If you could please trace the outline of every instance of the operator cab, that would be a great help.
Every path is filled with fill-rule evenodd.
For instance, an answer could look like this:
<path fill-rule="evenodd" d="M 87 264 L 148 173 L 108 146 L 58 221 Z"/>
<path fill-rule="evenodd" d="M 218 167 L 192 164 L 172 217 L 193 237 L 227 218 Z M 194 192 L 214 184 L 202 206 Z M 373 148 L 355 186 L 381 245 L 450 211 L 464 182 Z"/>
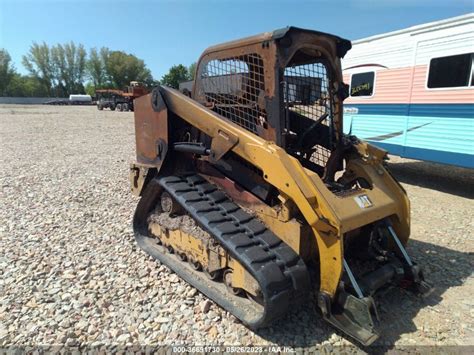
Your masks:
<path fill-rule="evenodd" d="M 342 131 L 342 102 L 346 96 L 346 85 L 342 83 L 340 59 L 351 47 L 350 41 L 329 34 L 292 27 L 282 29 L 213 47 L 206 50 L 198 62 L 197 75 L 199 80 L 195 81 L 192 98 L 224 117 L 253 133 L 282 147 L 301 162 L 303 166 L 315 172 L 322 177 L 325 173 L 327 162 L 341 141 Z"/>

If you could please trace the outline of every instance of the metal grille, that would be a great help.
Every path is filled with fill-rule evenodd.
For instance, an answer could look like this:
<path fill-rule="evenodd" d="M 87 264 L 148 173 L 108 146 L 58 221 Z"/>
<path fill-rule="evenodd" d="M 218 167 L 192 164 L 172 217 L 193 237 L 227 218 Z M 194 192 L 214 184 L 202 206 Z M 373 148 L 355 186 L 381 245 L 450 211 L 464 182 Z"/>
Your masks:
<path fill-rule="evenodd" d="M 247 55 L 221 60 L 212 60 L 207 63 L 201 74 L 201 85 L 199 89 L 199 93 L 201 97 L 205 97 L 206 101 L 212 105 L 214 111 L 246 129 L 255 133 L 257 132 L 257 126 L 263 126 L 267 121 L 266 112 L 258 106 L 259 97 L 264 95 L 264 81 L 263 62 L 260 56 L 256 54 Z"/>
<path fill-rule="evenodd" d="M 318 145 L 314 148 L 315 150 L 313 153 L 310 158 L 310 161 L 323 167 L 325 167 L 326 164 L 332 151 L 322 146 Z"/>
<path fill-rule="evenodd" d="M 326 67 L 323 63 L 317 62 L 286 67 L 284 73 L 284 95 L 285 103 L 288 109 L 313 120 L 316 120 L 327 112 L 328 116 L 322 123 L 329 126 L 332 115 L 332 102 L 329 90 L 329 79 Z M 324 167 L 330 155 L 331 151 L 323 146 L 317 145 L 310 159 L 313 162 Z"/>

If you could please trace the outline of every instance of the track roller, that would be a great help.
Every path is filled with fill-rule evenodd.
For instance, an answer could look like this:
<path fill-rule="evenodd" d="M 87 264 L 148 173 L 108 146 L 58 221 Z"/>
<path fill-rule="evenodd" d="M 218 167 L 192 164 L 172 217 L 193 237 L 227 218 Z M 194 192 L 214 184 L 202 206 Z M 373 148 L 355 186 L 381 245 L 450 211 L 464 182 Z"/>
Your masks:
<path fill-rule="evenodd" d="M 241 290 L 243 289 L 233 287 L 232 285 L 232 281 L 233 273 L 231 269 L 228 269 L 224 271 L 223 276 L 223 280 L 227 288 L 232 294 L 237 295 L 241 295 L 243 291 Z"/>

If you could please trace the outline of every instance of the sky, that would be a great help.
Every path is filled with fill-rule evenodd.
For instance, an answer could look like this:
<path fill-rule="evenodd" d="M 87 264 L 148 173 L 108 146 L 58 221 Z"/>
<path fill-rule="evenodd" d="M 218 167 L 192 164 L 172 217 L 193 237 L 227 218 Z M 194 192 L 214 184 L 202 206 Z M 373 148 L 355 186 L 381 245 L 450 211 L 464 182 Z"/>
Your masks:
<path fill-rule="evenodd" d="M 172 65 L 183 64 L 187 66 L 196 61 L 205 48 L 215 44 L 288 26 L 297 26 L 332 33 L 352 40 L 428 22 L 466 14 L 474 11 L 474 0 L 334 0 L 292 1 L 276 0 L 272 1 L 188 0 L 170 1 L 148 0 L 0 0 L 0 48 L 5 48 L 10 54 L 17 70 L 25 75 L 26 71 L 21 62 L 22 55 L 26 54 L 32 42 L 45 42 L 51 45 L 71 41 L 83 44 L 86 48 L 106 46 L 113 50 L 122 50 L 143 59 L 156 79 L 160 79 Z"/>

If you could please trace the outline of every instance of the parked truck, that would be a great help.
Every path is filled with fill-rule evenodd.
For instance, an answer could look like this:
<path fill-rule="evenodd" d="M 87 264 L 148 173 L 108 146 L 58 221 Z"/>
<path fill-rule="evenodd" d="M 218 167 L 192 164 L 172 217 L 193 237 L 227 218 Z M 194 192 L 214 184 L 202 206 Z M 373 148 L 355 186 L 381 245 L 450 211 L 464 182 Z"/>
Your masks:
<path fill-rule="evenodd" d="M 122 111 L 134 111 L 134 105 L 133 103 L 134 99 L 149 93 L 149 91 L 146 86 L 142 83 L 136 81 L 132 81 L 124 90 L 112 89 L 102 89 L 96 90 L 97 104 L 97 108 L 102 111 L 104 108 L 108 108 L 113 111 L 115 110 Z"/>

